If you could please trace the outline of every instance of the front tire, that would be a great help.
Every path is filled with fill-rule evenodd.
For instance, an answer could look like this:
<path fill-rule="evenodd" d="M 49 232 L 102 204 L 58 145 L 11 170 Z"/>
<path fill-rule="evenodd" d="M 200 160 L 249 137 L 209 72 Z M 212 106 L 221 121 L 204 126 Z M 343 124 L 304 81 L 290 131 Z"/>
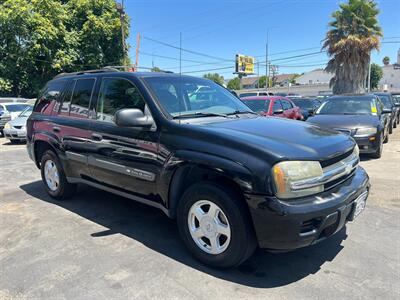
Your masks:
<path fill-rule="evenodd" d="M 203 263 L 211 267 L 224 269 L 236 266 L 240 264 L 250 257 L 256 248 L 256 241 L 254 232 L 248 211 L 244 201 L 234 193 L 232 189 L 226 186 L 218 185 L 208 182 L 203 182 L 191 186 L 184 194 L 179 202 L 177 220 L 180 235 L 185 244 L 194 257 Z"/>
<path fill-rule="evenodd" d="M 76 190 L 76 184 L 72 184 L 67 181 L 64 171 L 60 162 L 56 154 L 52 151 L 48 149 L 43 155 L 41 159 L 41 174 L 44 185 L 47 193 L 52 197 L 59 200 L 65 199 L 72 196 Z"/>
<path fill-rule="evenodd" d="M 383 149 L 383 142 L 384 136 L 382 132 L 379 139 L 379 144 L 378 148 L 375 153 L 371 154 L 371 157 L 376 158 L 374 159 L 378 159 L 381 158 Z"/>

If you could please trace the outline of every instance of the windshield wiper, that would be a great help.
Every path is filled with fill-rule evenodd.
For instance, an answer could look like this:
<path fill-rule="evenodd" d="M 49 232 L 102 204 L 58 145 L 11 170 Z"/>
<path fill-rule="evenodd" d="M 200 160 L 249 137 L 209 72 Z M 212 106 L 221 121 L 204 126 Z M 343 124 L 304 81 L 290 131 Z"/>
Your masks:
<path fill-rule="evenodd" d="M 230 115 L 245 114 L 250 114 L 259 115 L 258 113 L 251 111 L 242 111 L 236 110 L 236 111 L 229 113 L 226 115 Z"/>
<path fill-rule="evenodd" d="M 205 112 L 196 112 L 194 113 L 186 114 L 176 115 L 178 116 L 173 116 L 173 119 L 185 118 L 196 117 L 211 117 L 215 116 L 216 117 L 221 117 L 228 118 L 230 117 L 226 114 L 219 113 Z"/>

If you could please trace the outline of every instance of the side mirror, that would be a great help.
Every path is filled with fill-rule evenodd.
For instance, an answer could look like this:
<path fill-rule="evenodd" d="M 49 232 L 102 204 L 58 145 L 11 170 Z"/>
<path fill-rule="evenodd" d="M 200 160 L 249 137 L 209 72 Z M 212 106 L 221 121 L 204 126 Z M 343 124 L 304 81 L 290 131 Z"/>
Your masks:
<path fill-rule="evenodd" d="M 150 128 L 153 124 L 153 120 L 150 116 L 145 116 L 143 112 L 141 110 L 137 109 L 122 109 L 118 111 L 117 111 L 115 115 L 115 119 L 114 120 L 117 126 L 124 127 L 137 127 Z"/>
<path fill-rule="evenodd" d="M 284 112 L 283 109 L 277 109 L 276 111 L 275 109 L 273 113 L 276 114 L 282 114 Z"/>
<path fill-rule="evenodd" d="M 382 110 L 382 114 L 390 114 L 392 111 L 389 109 L 385 108 Z"/>

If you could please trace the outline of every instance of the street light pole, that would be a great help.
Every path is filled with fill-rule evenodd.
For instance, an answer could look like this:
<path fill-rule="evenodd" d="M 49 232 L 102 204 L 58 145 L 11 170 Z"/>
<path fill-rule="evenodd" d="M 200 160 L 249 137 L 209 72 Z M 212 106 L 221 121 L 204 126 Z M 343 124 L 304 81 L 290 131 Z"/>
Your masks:
<path fill-rule="evenodd" d="M 371 90 L 371 53 L 370 51 L 369 62 L 368 78 L 367 87 L 367 92 L 369 93 Z"/>

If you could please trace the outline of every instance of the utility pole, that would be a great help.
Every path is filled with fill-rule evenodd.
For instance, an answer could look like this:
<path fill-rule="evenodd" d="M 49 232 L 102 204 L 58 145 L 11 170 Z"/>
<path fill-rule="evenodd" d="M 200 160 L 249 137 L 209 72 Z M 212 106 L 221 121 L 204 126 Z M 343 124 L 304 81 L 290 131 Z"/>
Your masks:
<path fill-rule="evenodd" d="M 140 44 L 140 40 L 141 38 L 139 32 L 137 35 L 136 47 L 136 51 L 135 66 L 135 71 L 137 71 L 139 64 L 139 54 Z"/>
<path fill-rule="evenodd" d="M 126 72 L 126 67 L 127 63 L 126 58 L 126 49 L 125 40 L 124 23 L 125 17 L 124 4 L 124 0 L 122 0 L 122 2 L 121 3 L 117 3 L 117 11 L 118 11 L 120 15 L 121 31 L 122 45 L 123 57 L 123 61 L 124 69 Z"/>
<path fill-rule="evenodd" d="M 266 81 L 265 88 L 267 91 L 269 87 L 268 72 L 269 67 L 268 56 L 268 45 L 269 33 L 269 29 L 267 29 L 267 39 L 265 53 L 265 59 L 266 67 L 265 71 Z"/>

